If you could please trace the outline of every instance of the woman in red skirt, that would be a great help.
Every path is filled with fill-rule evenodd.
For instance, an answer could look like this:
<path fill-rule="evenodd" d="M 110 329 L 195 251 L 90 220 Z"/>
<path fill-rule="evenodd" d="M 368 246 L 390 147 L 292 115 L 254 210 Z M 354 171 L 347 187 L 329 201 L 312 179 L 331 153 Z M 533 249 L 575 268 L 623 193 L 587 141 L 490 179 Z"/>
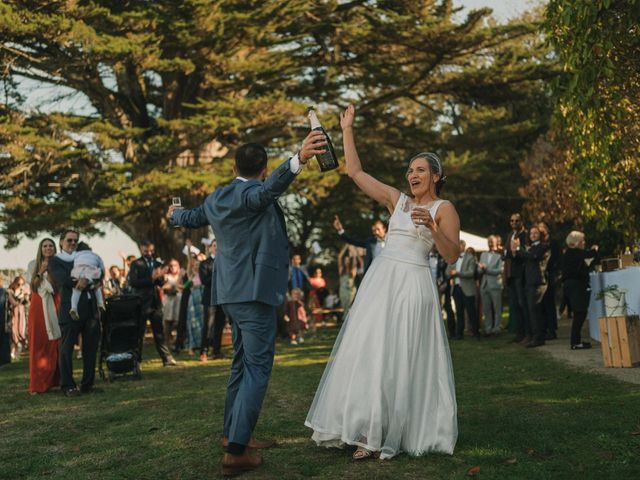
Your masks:
<path fill-rule="evenodd" d="M 46 392 L 59 384 L 58 349 L 60 330 L 56 311 L 59 303 L 59 297 L 54 295 L 47 273 L 48 260 L 56 253 L 56 246 L 52 239 L 46 238 L 40 242 L 36 259 L 29 264 L 28 271 L 31 277 L 32 296 L 28 315 L 29 345 L 29 367 L 30 373 L 29 392 L 33 394 Z"/>

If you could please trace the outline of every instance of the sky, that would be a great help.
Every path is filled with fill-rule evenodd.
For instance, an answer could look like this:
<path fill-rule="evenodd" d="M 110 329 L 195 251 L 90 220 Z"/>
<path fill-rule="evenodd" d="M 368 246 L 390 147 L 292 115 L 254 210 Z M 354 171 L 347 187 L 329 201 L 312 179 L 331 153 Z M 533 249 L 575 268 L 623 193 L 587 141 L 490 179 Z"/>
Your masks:
<path fill-rule="evenodd" d="M 100 224 L 106 236 L 85 239 L 102 258 L 107 266 L 121 263 L 118 252 L 122 251 L 127 254 L 138 254 L 139 250 L 133 240 L 112 224 Z M 544 0 L 455 0 L 453 5 L 466 7 L 462 14 L 469 10 L 481 8 L 488 6 L 493 9 L 495 18 L 501 22 L 505 22 L 540 4 Z M 0 235 L 0 269 L 8 269 L 25 268 L 29 261 L 35 258 L 37 247 L 40 240 L 48 235 L 44 234 L 33 240 L 23 239 L 17 248 L 9 250 L 5 248 L 5 240 Z M 44 98 L 50 98 L 61 93 L 58 87 L 33 85 L 26 87 L 27 104 L 32 107 L 41 106 Z M 52 104 L 52 109 L 59 110 L 63 108 L 76 111 L 87 111 L 86 100 L 82 95 L 76 95 Z"/>

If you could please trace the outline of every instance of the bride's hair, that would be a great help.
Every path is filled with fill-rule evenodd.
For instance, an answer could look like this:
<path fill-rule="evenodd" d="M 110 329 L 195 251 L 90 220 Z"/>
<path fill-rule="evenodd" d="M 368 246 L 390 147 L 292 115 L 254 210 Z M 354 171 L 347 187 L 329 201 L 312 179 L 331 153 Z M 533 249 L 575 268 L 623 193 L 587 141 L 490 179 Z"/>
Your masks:
<path fill-rule="evenodd" d="M 435 183 L 436 191 L 436 195 L 439 195 L 442 188 L 446 182 L 446 176 L 443 175 L 442 163 L 439 157 L 435 153 L 431 152 L 421 152 L 411 158 L 408 163 L 408 167 L 412 164 L 415 159 L 421 158 L 425 159 L 429 164 L 431 173 L 434 174 L 439 175 L 439 180 Z"/>

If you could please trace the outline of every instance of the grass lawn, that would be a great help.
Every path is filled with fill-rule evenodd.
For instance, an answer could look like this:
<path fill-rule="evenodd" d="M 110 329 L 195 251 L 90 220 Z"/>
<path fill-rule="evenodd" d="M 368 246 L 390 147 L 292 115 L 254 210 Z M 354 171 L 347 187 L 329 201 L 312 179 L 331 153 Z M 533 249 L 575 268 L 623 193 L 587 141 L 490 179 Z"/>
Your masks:
<path fill-rule="evenodd" d="M 535 352 L 507 344 L 507 337 L 474 342 L 466 340 L 452 344 L 459 412 L 459 439 L 454 456 L 432 455 L 414 459 L 404 454 L 386 462 L 375 460 L 354 464 L 349 451 L 318 448 L 310 442 L 310 430 L 302 425 L 337 331 L 327 328 L 303 346 L 278 345 L 276 365 L 257 431 L 258 438 L 276 438 L 280 447 L 265 452 L 265 468 L 241 478 L 298 479 L 435 479 L 464 478 L 472 467 L 479 466 L 478 479 L 640 479 L 640 387 L 572 369 Z M 204 479 L 220 477 L 222 415 L 229 360 L 201 364 L 196 358 L 182 357 L 183 366 L 163 369 L 150 344 L 146 346 L 142 381 L 119 381 L 109 384 L 98 381 L 104 392 L 70 399 L 55 393 L 33 396 L 27 395 L 28 364 L 26 360 L 0 368 L 0 479 Z"/>

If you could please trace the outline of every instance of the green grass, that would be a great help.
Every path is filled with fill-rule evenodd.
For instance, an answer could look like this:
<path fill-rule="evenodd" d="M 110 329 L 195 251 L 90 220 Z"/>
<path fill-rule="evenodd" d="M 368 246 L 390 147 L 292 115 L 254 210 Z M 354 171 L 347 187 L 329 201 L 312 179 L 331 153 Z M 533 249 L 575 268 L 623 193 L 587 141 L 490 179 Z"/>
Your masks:
<path fill-rule="evenodd" d="M 404 454 L 386 462 L 372 461 L 353 463 L 349 450 L 316 448 L 303 422 L 334 340 L 336 329 L 327 329 L 301 347 L 278 344 L 276 365 L 257 431 L 258 438 L 275 438 L 280 446 L 265 453 L 265 468 L 241 478 L 306 479 L 443 479 L 464 478 L 470 468 L 480 465 L 480 479 L 631 479 L 640 477 L 640 388 L 606 377 L 571 369 L 538 353 L 506 344 L 506 337 L 474 343 L 468 340 L 452 344 L 459 412 L 459 438 L 454 456 L 432 455 L 414 459 Z M 26 360 L 0 368 L 0 479 L 197 479 L 220 478 L 222 413 L 229 360 L 201 364 L 194 358 L 183 357 L 181 368 L 162 368 L 151 346 L 146 346 L 143 381 L 98 382 L 105 392 L 70 399 L 54 393 L 35 396 L 27 395 L 28 367 Z"/>

